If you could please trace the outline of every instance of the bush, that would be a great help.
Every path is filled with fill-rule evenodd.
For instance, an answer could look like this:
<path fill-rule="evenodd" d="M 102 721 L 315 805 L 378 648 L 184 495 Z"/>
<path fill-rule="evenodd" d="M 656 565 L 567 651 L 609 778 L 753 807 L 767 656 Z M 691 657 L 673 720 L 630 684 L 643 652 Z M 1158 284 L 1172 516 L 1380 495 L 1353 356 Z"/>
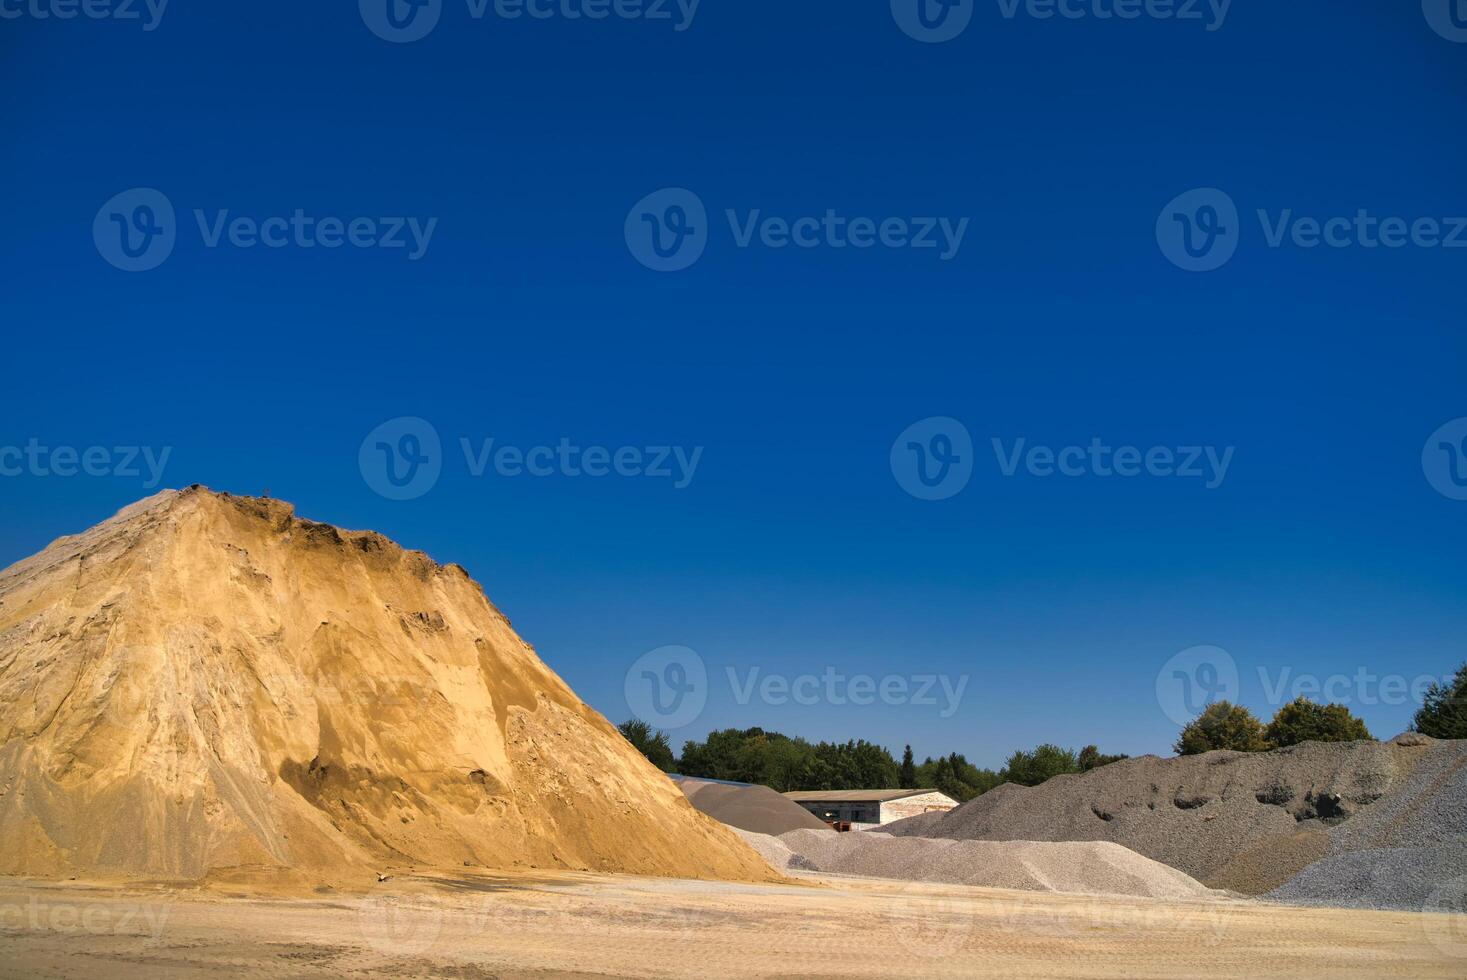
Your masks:
<path fill-rule="evenodd" d="M 975 767 L 961 754 L 954 753 L 936 760 L 927 758 L 916 770 L 915 788 L 929 788 L 938 790 L 960 803 L 966 802 L 1001 784 L 1004 780 L 994 771 Z"/>
<path fill-rule="evenodd" d="M 1179 755 L 1192 755 L 1221 749 L 1248 752 L 1266 751 L 1268 747 L 1262 724 L 1249 710 L 1226 701 L 1218 701 L 1208 707 L 1193 721 L 1183 729 L 1174 747 Z"/>
<path fill-rule="evenodd" d="M 1127 759 L 1130 756 L 1123 754 L 1109 755 L 1100 753 L 1096 745 L 1088 745 L 1081 750 L 1077 758 L 1078 765 L 1081 772 L 1086 772 Z"/>
<path fill-rule="evenodd" d="M 647 723 L 637 719 L 631 719 L 617 727 L 629 742 L 663 772 L 674 772 L 676 764 L 667 733 L 656 731 Z"/>
<path fill-rule="evenodd" d="M 1077 773 L 1081 769 L 1074 751 L 1051 744 L 1044 744 L 1030 752 L 1016 751 L 1010 758 L 1001 775 L 1005 781 L 1027 786 L 1036 786 L 1058 775 Z"/>
<path fill-rule="evenodd" d="M 1414 715 L 1413 731 L 1435 738 L 1446 739 L 1467 739 L 1467 664 L 1463 664 L 1458 670 L 1450 686 L 1434 682 L 1425 694 L 1422 708 Z"/>
<path fill-rule="evenodd" d="M 1302 697 L 1281 707 L 1265 730 L 1264 735 L 1271 747 L 1278 748 L 1295 745 L 1308 741 L 1335 742 L 1369 740 L 1371 736 L 1363 721 L 1357 718 L 1342 704 L 1321 705 Z"/>

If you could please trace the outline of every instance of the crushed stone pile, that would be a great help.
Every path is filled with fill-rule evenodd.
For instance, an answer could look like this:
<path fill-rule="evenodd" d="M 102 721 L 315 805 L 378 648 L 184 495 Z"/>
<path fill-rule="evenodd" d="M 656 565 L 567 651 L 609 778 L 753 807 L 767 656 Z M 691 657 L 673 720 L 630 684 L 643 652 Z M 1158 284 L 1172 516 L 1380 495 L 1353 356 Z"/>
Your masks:
<path fill-rule="evenodd" d="M 1005 785 L 945 814 L 928 814 L 883 827 L 894 835 L 986 840 L 1111 841 L 1178 869 L 1207 884 L 1255 895 L 1277 887 L 1323 854 L 1323 841 L 1310 832 L 1323 833 L 1375 804 L 1405 782 L 1428 751 L 1423 744 L 1364 742 L 1309 743 L 1265 753 L 1216 752 L 1171 759 L 1148 756 L 1119 762 L 1084 774 L 1061 776 L 1033 788 Z"/>
<path fill-rule="evenodd" d="M 777 836 L 763 834 L 741 830 L 735 830 L 736 834 L 777 871 L 782 872 L 794 870 L 819 871 L 818 867 L 802 855 L 796 853 Z"/>
<path fill-rule="evenodd" d="M 833 833 L 801 829 L 755 845 L 780 871 L 802 867 L 828 873 L 1024 890 L 1166 898 L 1196 898 L 1212 894 L 1205 886 L 1181 872 L 1115 844 L 1104 842 L 1076 842 L 970 841 L 892 836 L 877 832 Z"/>
<path fill-rule="evenodd" d="M 695 810 L 678 790 L 547 667 L 462 569 L 401 548 L 374 532 L 351 532 L 299 519 L 285 502 L 219 495 L 198 487 L 161 493 L 0 573 L 0 873 L 238 880 L 254 873 L 292 882 L 356 881 L 380 868 L 540 867 L 756 881 L 772 877 L 767 865 L 729 830 Z"/>
<path fill-rule="evenodd" d="M 673 780 L 696 809 L 731 827 L 759 834 L 776 836 L 798 829 L 824 830 L 833 833 L 825 823 L 795 802 L 766 786 L 731 784 L 674 775 Z"/>
<path fill-rule="evenodd" d="M 1428 743 L 1429 749 L 1408 780 L 1388 796 L 1330 831 L 1328 854 L 1264 897 L 1281 902 L 1339 907 L 1418 910 L 1428 906 L 1441 889 L 1454 890 L 1454 881 L 1467 874 L 1467 743 L 1456 741 Z"/>

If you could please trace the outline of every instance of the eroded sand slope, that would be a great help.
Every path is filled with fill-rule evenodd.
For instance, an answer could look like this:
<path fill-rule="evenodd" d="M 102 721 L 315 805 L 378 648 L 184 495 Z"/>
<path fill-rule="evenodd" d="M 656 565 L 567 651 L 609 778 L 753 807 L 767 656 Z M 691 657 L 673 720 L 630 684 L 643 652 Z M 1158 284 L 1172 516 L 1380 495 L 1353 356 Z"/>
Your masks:
<path fill-rule="evenodd" d="M 406 865 L 592 869 L 670 876 L 761 880 L 771 877 L 766 865 L 727 830 L 693 809 L 676 789 L 545 666 L 463 570 L 402 549 L 374 532 L 350 532 L 298 519 L 287 504 L 193 490 L 161 493 L 0 573 L 0 872 L 53 875 L 81 871 L 196 879 L 254 868 L 294 869 L 329 881 L 331 872 Z"/>

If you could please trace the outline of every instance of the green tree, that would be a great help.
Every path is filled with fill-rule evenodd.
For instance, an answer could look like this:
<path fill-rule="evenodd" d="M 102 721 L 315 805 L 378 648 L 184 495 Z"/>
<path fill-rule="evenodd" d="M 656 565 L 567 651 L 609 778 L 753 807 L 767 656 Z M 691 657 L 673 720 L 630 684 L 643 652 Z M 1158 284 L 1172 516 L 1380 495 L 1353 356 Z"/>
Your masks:
<path fill-rule="evenodd" d="M 1271 747 L 1279 748 L 1299 744 L 1306 741 L 1335 742 L 1369 740 L 1371 736 L 1363 721 L 1355 717 L 1345 706 L 1337 704 L 1321 705 L 1301 697 L 1281 707 L 1265 730 L 1264 736 Z"/>
<path fill-rule="evenodd" d="M 673 772 L 676 768 L 676 763 L 667 734 L 653 729 L 648 723 L 634 718 L 623 723 L 618 728 L 625 738 L 657 767 L 664 772 Z"/>
<path fill-rule="evenodd" d="M 1094 745 L 1086 745 L 1080 752 L 1077 758 L 1079 771 L 1086 772 L 1127 759 L 1129 756 L 1122 754 L 1110 755 L 1100 753 L 1098 747 Z"/>
<path fill-rule="evenodd" d="M 1412 726 L 1414 731 L 1434 738 L 1447 739 L 1467 739 L 1467 663 L 1459 668 L 1451 684 L 1433 683 L 1424 695 L 1422 708 L 1415 715 Z"/>
<path fill-rule="evenodd" d="M 1076 754 L 1071 750 L 1052 744 L 1045 743 L 1030 751 L 1016 751 L 1009 759 L 1001 775 L 1005 781 L 1027 786 L 1036 786 L 1058 775 L 1077 773 L 1080 769 Z"/>
<path fill-rule="evenodd" d="M 900 769 L 899 782 L 901 789 L 916 789 L 916 768 L 912 750 L 910 745 L 906 745 L 904 751 Z"/>
<path fill-rule="evenodd" d="M 1266 751 L 1268 747 L 1262 724 L 1249 710 L 1226 701 L 1219 701 L 1210 705 L 1195 719 L 1183 729 L 1174 747 L 1179 755 L 1192 755 L 1220 749 L 1248 752 Z"/>

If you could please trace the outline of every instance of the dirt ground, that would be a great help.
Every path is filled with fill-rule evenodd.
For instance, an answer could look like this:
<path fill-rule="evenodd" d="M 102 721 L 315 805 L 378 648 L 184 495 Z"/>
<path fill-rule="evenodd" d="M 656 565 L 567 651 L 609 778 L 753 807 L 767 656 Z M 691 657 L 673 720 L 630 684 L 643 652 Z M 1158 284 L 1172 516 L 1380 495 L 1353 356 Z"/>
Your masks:
<path fill-rule="evenodd" d="M 1181 978 L 1206 977 L 1459 978 L 1467 974 L 1467 917 L 1283 908 L 1241 901 L 1121 899 L 813 876 L 796 885 L 746 885 L 565 873 L 387 881 L 365 895 L 323 894 L 309 898 L 211 893 L 132 884 L 126 887 L 0 879 L 0 977 L 165 978 L 228 975 L 259 977 L 826 977 Z"/>

